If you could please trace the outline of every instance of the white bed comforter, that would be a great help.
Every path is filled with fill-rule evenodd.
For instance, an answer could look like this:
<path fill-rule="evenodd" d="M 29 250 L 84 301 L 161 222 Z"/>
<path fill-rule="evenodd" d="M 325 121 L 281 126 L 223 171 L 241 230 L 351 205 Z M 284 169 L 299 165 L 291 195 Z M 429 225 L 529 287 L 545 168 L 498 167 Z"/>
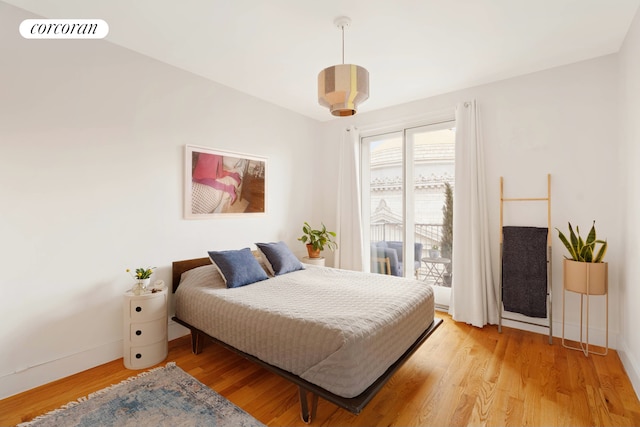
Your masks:
<path fill-rule="evenodd" d="M 175 294 L 176 316 L 183 321 L 228 344 L 263 361 L 288 371 L 335 394 L 345 397 L 354 397 L 360 394 L 392 365 L 434 320 L 433 288 L 423 282 L 389 276 L 310 266 L 305 269 L 239 288 L 227 289 L 215 267 L 206 265 L 184 273 L 181 284 Z"/>

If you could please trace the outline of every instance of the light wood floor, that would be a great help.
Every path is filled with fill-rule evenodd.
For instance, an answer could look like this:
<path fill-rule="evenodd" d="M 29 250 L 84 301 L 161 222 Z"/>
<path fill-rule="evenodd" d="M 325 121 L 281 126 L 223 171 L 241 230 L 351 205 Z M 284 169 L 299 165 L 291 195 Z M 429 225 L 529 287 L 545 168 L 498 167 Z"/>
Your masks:
<path fill-rule="evenodd" d="M 640 425 L 640 405 L 616 352 L 612 350 L 607 357 L 595 356 L 585 357 L 581 352 L 564 349 L 558 340 L 550 347 L 546 336 L 507 328 L 500 335 L 495 327 L 476 328 L 453 322 L 448 315 L 438 314 L 446 321 L 395 375 L 360 415 L 355 416 L 320 399 L 317 416 L 311 425 L 324 426 L 443 426 L 447 425 L 534 426 Z M 191 354 L 188 336 L 170 342 L 169 356 L 163 365 L 171 361 L 239 406 L 267 425 L 276 426 L 301 425 L 296 386 L 213 344 L 207 344 L 200 356 Z M 121 359 L 0 401 L 0 425 L 14 425 L 136 374 L 124 368 Z"/>

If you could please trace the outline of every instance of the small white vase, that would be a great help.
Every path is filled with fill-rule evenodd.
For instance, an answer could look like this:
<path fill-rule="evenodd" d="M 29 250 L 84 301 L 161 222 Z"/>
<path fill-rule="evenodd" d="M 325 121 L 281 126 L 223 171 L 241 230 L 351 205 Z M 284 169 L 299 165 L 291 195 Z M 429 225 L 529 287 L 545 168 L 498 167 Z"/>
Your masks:
<path fill-rule="evenodd" d="M 139 295 L 145 292 L 150 284 L 151 279 L 149 278 L 145 278 L 147 279 L 136 279 L 136 283 L 134 285 L 132 289 L 135 295 Z"/>

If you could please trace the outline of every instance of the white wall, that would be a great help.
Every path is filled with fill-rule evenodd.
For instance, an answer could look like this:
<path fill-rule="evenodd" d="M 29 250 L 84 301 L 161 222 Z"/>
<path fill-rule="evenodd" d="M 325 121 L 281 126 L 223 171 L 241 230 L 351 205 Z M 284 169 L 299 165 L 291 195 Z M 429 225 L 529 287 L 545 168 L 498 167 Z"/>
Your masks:
<path fill-rule="evenodd" d="M 0 207 L 1 324 L 0 329 L 0 398 L 122 356 L 121 294 L 133 284 L 125 269 L 141 266 L 158 266 L 154 278 L 170 282 L 171 261 L 206 256 L 206 250 L 243 248 L 257 241 L 285 240 L 301 256 L 305 249 L 296 239 L 303 221 L 311 219 L 312 199 L 305 190 L 314 185 L 306 173 L 305 159 L 314 158 L 321 126 L 314 121 L 101 40 L 23 40 L 17 31 L 20 21 L 34 16 L 0 2 Z M 266 156 L 268 160 L 268 215 L 261 217 L 191 221 L 182 219 L 184 144 L 192 144 Z M 173 336 L 184 332 L 176 326 L 170 330 Z"/>
<path fill-rule="evenodd" d="M 640 322 L 634 303 L 640 300 L 634 244 L 640 237 L 633 221 L 639 214 L 640 175 L 635 164 L 639 158 L 640 116 L 640 26 L 637 15 L 622 53 L 321 124 L 103 41 L 68 41 L 22 40 L 17 30 L 20 21 L 34 16 L 0 2 L 0 211 L 1 323 L 0 334 L 0 398 L 121 356 L 121 293 L 132 284 L 124 269 L 144 265 L 158 266 L 156 277 L 169 282 L 171 261 L 203 256 L 208 249 L 242 248 L 256 241 L 283 239 L 302 255 L 304 248 L 295 242 L 302 221 L 323 222 L 335 229 L 338 150 L 342 130 L 352 123 L 362 128 L 450 110 L 457 102 L 475 98 L 480 107 L 487 159 L 494 271 L 498 272 L 498 177 L 505 176 L 505 192 L 525 197 L 545 191 L 545 174 L 552 173 L 552 225 L 563 228 L 568 220 L 586 229 L 595 218 L 600 236 L 609 239 L 611 303 L 610 334 L 638 391 L 640 340 L 636 327 Z M 260 218 L 195 221 L 182 220 L 183 144 L 193 144 L 269 156 L 269 215 Z M 562 249 L 554 233 L 554 314 L 556 335 L 560 333 Z M 602 341 L 604 310 L 598 306 L 591 335 Z M 326 160 L 316 180 L 307 175 L 308 159 Z M 539 220 L 538 211 L 513 213 L 520 221 Z M 567 320 L 575 326 L 578 317 L 573 313 Z M 372 75 L 372 97 L 378 83 Z M 171 329 L 174 336 L 183 332 L 178 327 Z"/>
<path fill-rule="evenodd" d="M 454 108 L 457 102 L 476 98 L 479 107 L 486 159 L 490 219 L 492 256 L 495 280 L 498 284 L 499 260 L 499 177 L 505 177 L 505 197 L 546 197 L 546 174 L 552 175 L 552 227 L 566 229 L 567 221 L 580 226 L 584 236 L 595 219 L 599 237 L 608 239 L 609 245 L 607 259 L 610 263 L 610 345 L 616 347 L 620 323 L 619 310 L 620 276 L 623 265 L 623 229 L 620 219 L 620 206 L 626 202 L 625 193 L 620 189 L 621 177 L 618 159 L 619 144 L 618 95 L 618 59 L 616 54 L 557 68 L 368 113 L 363 113 L 347 119 L 331 121 L 325 130 L 325 156 L 328 160 L 337 149 L 342 129 L 352 123 L 361 129 L 402 120 L 407 117 L 430 116 Z M 553 299 L 554 335 L 561 335 L 562 304 L 562 259 L 565 251 L 553 230 Z M 527 225 L 546 226 L 546 204 L 532 204 L 523 209 L 505 206 L 505 225 Z M 604 298 L 592 298 L 591 341 L 604 344 L 605 319 Z M 567 336 L 577 338 L 579 319 L 579 299 L 571 294 L 567 304 Z M 325 210 L 327 216 L 335 209 L 332 200 L 329 182 L 325 196 Z M 371 92 L 374 97 L 376 82 L 372 77 Z M 522 328 L 526 325 L 504 322 Z M 533 329 L 548 334 L 545 329 Z"/>
<path fill-rule="evenodd" d="M 636 15 L 620 53 L 620 95 L 621 99 L 620 118 L 622 148 L 620 163 L 624 170 L 622 201 L 614 209 L 619 210 L 622 221 L 622 231 L 623 243 L 621 255 L 623 266 L 621 270 L 620 305 L 621 324 L 619 354 L 634 385 L 636 394 L 640 395 L 640 333 L 638 327 L 640 323 L 640 311 L 637 306 L 640 299 L 640 266 L 637 247 L 640 240 L 640 229 L 637 224 L 640 213 L 640 171 L 638 167 L 640 160 L 640 82 L 640 11 Z"/>

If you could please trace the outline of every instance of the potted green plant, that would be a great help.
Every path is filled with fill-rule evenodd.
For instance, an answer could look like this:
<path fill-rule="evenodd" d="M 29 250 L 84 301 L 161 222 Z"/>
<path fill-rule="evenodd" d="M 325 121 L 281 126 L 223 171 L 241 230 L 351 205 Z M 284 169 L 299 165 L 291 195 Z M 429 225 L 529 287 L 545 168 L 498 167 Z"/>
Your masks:
<path fill-rule="evenodd" d="M 603 261 L 607 248 L 607 242 L 596 238 L 595 220 L 585 241 L 580 235 L 578 226 L 575 233 L 570 223 L 568 224 L 569 230 L 569 239 L 560 230 L 556 228 L 559 234 L 559 238 L 569 252 L 570 257 L 565 256 L 563 263 L 563 282 L 566 289 L 575 292 L 592 295 L 603 295 L 607 293 L 608 283 L 608 263 Z M 600 246 L 596 252 L 596 244 L 600 244 Z"/>
<path fill-rule="evenodd" d="M 305 221 L 302 229 L 303 235 L 298 240 L 306 244 L 308 252 L 309 258 L 320 258 L 320 252 L 326 248 L 333 250 L 337 249 L 338 245 L 333 239 L 337 233 L 327 230 L 325 225 L 323 223 L 321 229 L 314 229 Z"/>
<path fill-rule="evenodd" d="M 156 267 L 140 267 L 135 269 L 135 273 L 132 273 L 130 269 L 126 269 L 126 272 L 130 274 L 136 280 L 135 284 L 132 289 L 138 296 L 142 292 L 146 291 L 149 286 L 153 272 Z"/>

